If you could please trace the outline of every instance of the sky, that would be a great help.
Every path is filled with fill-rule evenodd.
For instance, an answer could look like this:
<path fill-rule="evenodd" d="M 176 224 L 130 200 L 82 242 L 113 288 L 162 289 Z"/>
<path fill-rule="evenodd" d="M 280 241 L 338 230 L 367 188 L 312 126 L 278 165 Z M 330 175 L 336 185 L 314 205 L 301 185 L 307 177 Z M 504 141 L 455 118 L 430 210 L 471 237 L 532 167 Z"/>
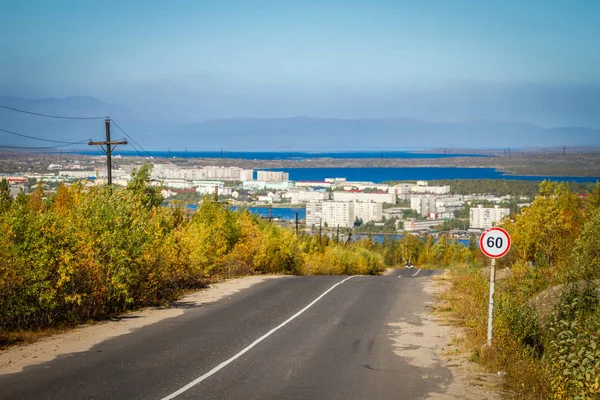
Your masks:
<path fill-rule="evenodd" d="M 400 0 L 242 1 L 93 1 L 35 0 L 16 2 L 0 1 L 0 95 L 30 98 L 88 96 L 129 108 L 143 118 L 187 121 L 234 117 L 285 117 L 302 115 L 343 118 L 378 117 L 408 117 L 434 121 L 458 121 L 474 119 L 518 120 L 548 126 L 570 125 L 600 127 L 600 1 L 561 1 Z"/>

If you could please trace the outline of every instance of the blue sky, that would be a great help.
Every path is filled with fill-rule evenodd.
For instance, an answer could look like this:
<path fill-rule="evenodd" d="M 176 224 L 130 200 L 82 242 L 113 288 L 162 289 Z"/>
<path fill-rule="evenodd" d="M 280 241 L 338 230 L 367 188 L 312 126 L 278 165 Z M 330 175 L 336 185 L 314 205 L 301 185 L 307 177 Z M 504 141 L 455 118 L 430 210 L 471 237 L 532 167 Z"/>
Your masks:
<path fill-rule="evenodd" d="M 458 120 L 474 118 L 516 119 L 548 125 L 575 125 L 600 126 L 598 99 L 600 83 L 600 1 L 478 1 L 474 0 L 316 1 L 30 1 L 0 3 L 0 53 L 5 61 L 0 64 L 0 95 L 31 97 L 54 97 L 88 95 L 129 107 L 144 115 L 164 114 L 176 119 L 248 116 L 274 117 L 300 115 L 343 117 L 412 117 L 433 120 Z"/>

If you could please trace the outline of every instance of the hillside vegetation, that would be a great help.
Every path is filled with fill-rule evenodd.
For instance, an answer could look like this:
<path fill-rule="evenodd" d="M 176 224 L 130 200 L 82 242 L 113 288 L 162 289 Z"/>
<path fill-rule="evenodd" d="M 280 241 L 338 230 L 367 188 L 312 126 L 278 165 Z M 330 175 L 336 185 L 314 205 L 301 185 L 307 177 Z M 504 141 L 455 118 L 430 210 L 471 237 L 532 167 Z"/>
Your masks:
<path fill-rule="evenodd" d="M 234 211 L 207 198 L 191 218 L 180 208 L 163 207 L 159 191 L 149 185 L 149 167 L 144 167 L 136 172 L 128 188 L 110 188 L 102 185 L 86 188 L 82 185 L 60 186 L 54 195 L 46 196 L 41 185 L 29 195 L 21 193 L 14 201 L 10 198 L 5 180 L 0 186 L 0 322 L 0 344 L 8 342 L 12 332 L 65 325 L 106 317 L 143 306 L 163 304 L 180 296 L 184 290 L 201 287 L 208 282 L 225 277 L 259 273 L 311 275 L 318 274 L 377 274 L 384 269 L 383 256 L 373 250 L 370 243 L 362 242 L 345 244 L 309 236 L 297 236 L 293 231 L 275 226 L 245 211 Z"/>
<path fill-rule="evenodd" d="M 506 383 L 516 399 L 600 399 L 600 183 L 591 195 L 584 199 L 572 192 L 567 184 L 544 182 L 532 204 L 519 215 L 513 215 L 501 225 L 511 234 L 513 243 L 509 254 L 499 262 L 499 266 L 508 268 L 500 272 L 496 288 L 496 303 L 493 346 L 485 347 L 487 332 L 487 305 L 489 270 L 483 270 L 480 262 L 453 266 L 451 279 L 454 287 L 443 298 L 445 308 L 450 309 L 458 324 L 467 328 L 468 342 L 474 353 L 474 357 L 493 371 L 506 371 Z"/>

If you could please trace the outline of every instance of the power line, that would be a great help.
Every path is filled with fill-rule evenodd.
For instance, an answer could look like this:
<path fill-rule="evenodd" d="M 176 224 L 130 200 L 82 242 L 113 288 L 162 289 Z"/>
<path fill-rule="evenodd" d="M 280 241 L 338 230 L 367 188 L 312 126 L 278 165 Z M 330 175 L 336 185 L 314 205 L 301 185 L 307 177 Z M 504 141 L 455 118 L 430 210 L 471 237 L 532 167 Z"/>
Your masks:
<path fill-rule="evenodd" d="M 75 142 L 62 141 L 47 139 L 37 137 L 18 133 L 10 131 L 3 129 L 0 128 L 0 131 L 3 132 L 13 135 L 27 138 L 42 141 L 54 143 L 69 144 L 74 144 Z"/>
<path fill-rule="evenodd" d="M 153 156 L 147 151 L 129 135 L 111 118 L 112 123 L 129 139 L 148 155 L 148 157 L 153 158 Z M 144 157 L 135 147 L 132 143 L 130 143 L 132 146 L 140 156 Z"/>
<path fill-rule="evenodd" d="M 85 140 L 78 142 L 74 142 L 66 144 L 53 146 L 32 147 L 22 146 L 14 146 L 0 145 L 0 148 L 17 149 L 25 149 L 29 150 L 40 149 L 49 149 L 65 147 L 71 146 L 73 145 L 87 143 L 88 141 L 89 140 Z"/>
<path fill-rule="evenodd" d="M 75 117 L 65 116 L 46 114 L 28 111 L 10 107 L 2 105 L 0 105 L 0 108 L 22 113 L 38 116 L 50 118 L 62 119 L 73 120 L 91 120 L 102 119 L 106 118 L 105 116 L 99 117 Z"/>
<path fill-rule="evenodd" d="M 43 117 L 52 118 L 72 120 L 87 120 L 110 119 L 117 128 L 133 143 L 129 143 L 139 156 L 146 158 L 137 147 L 143 151 L 151 160 L 154 157 L 147 151 L 134 139 L 112 119 L 109 117 L 73 117 L 57 115 L 38 113 L 6 106 L 0 104 L 0 108 L 22 113 Z M 14 132 L 0 129 L 0 131 L 22 137 L 54 143 L 68 144 L 67 145 L 83 143 L 84 142 L 66 142 L 40 138 L 28 135 L 21 134 Z M 60 147 L 67 147 L 65 146 L 37 147 L 7 146 L 0 146 L 0 148 L 7 148 L 38 149 Z"/>
<path fill-rule="evenodd" d="M 147 159 L 148 157 L 141 153 L 138 149 L 133 143 L 129 143 L 136 152 L 140 157 L 145 158 Z"/>

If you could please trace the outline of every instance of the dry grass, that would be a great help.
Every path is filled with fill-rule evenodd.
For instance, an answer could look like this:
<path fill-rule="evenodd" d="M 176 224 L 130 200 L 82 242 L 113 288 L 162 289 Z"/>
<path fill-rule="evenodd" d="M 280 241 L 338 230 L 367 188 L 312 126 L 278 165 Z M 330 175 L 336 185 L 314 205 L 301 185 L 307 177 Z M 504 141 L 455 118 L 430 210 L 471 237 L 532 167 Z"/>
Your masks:
<path fill-rule="evenodd" d="M 12 346 L 20 344 L 26 344 L 33 343 L 43 338 L 62 333 L 72 328 L 71 326 L 47 328 L 35 330 L 22 330 L 10 332 L 0 332 L 0 351 Z"/>
<path fill-rule="evenodd" d="M 495 321 L 494 328 L 493 346 L 487 346 L 488 283 L 478 268 L 462 267 L 457 267 L 438 279 L 449 283 L 449 289 L 438 294 L 434 312 L 448 324 L 464 328 L 465 336 L 457 348 L 470 354 L 469 361 L 476 362 L 484 367 L 487 371 L 504 375 L 503 383 L 504 387 L 504 397 L 518 399 L 548 399 L 549 391 L 546 377 L 540 363 L 529 355 L 524 353 L 510 333 L 508 329 L 498 317 Z"/>

